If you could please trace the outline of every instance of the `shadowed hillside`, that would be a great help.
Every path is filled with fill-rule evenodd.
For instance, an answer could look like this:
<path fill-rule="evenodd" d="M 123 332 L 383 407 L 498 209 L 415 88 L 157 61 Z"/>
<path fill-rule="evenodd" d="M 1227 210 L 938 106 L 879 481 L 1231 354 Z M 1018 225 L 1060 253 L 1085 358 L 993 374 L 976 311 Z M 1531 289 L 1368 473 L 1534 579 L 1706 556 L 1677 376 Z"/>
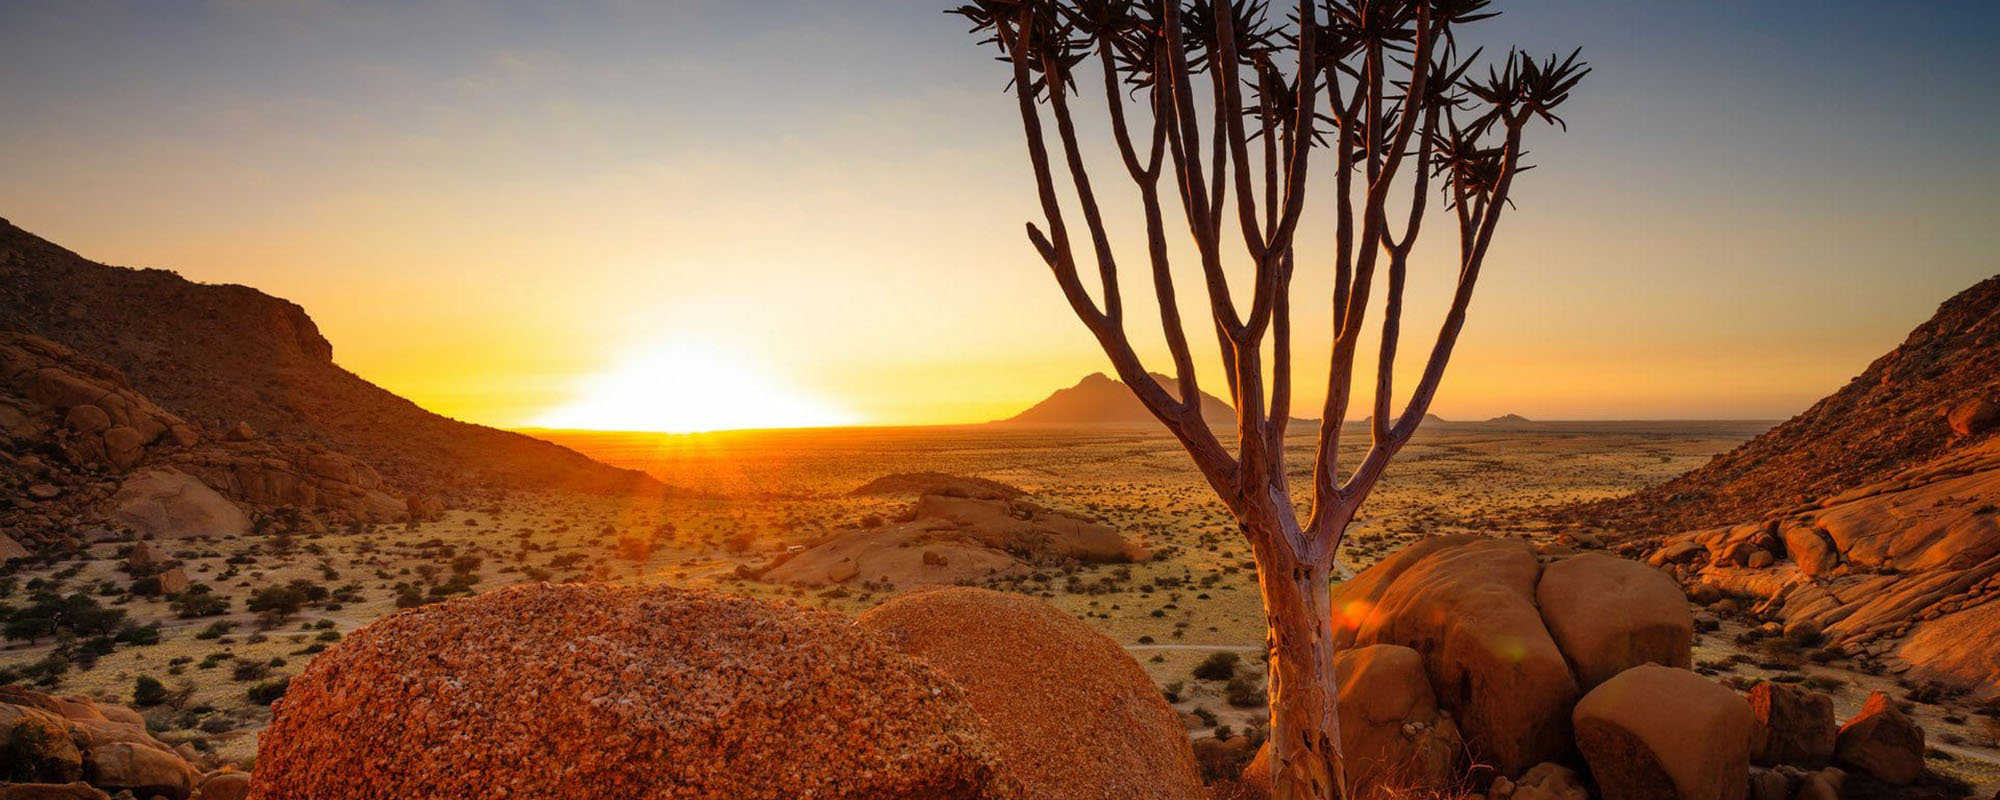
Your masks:
<path fill-rule="evenodd" d="M 1673 480 L 1620 499 L 1579 509 L 1601 524 L 1620 527 L 1647 526 L 1651 531 L 1687 529 L 1758 517 L 1767 510 L 1812 502 L 1887 478 L 1901 470 L 1991 435 L 1991 431 L 1954 431 L 1953 412 L 1969 415 L 1980 402 L 1994 403 L 2000 383 L 2000 275 L 1969 288 L 1942 304 L 1935 316 L 1912 331 L 1903 344 L 1876 360 L 1852 381 L 1805 412 L 1706 465 Z"/>
<path fill-rule="evenodd" d="M 0 326 L 49 338 L 121 370 L 135 389 L 180 416 L 220 431 L 243 421 L 270 439 L 325 444 L 366 460 L 397 486 L 449 489 L 471 482 L 511 487 L 568 488 L 598 491 L 660 487 L 643 473 L 606 466 L 567 448 L 511 432 L 455 421 L 428 411 L 336 365 L 332 348 L 302 307 L 244 286 L 193 283 L 168 270 L 120 268 L 94 263 L 0 219 Z"/>

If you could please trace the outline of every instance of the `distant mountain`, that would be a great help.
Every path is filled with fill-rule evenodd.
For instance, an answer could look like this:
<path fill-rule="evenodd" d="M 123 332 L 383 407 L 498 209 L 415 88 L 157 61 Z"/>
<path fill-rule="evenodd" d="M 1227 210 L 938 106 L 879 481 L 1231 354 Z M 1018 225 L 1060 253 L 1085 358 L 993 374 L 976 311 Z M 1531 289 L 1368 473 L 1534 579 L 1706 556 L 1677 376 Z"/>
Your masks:
<path fill-rule="evenodd" d="M 267 440 L 324 446 L 364 460 L 398 489 L 451 492 L 474 485 L 598 490 L 661 489 L 661 484 L 641 472 L 611 467 L 564 447 L 516 433 L 460 422 L 432 413 L 341 368 L 333 359 L 333 348 L 301 306 L 245 286 L 200 284 L 163 269 L 133 269 L 96 264 L 0 219 L 0 328 L 44 337 L 120 371 L 133 389 L 185 420 L 220 432 L 244 422 Z"/>
<path fill-rule="evenodd" d="M 1453 422 L 1440 417 L 1435 414 L 1428 413 L 1424 415 L 1421 425 L 1428 425 L 1451 424 Z M 1367 425 L 1372 423 L 1372 415 L 1361 418 L 1352 424 Z M 1392 424 L 1395 418 L 1392 417 Z"/>
<path fill-rule="evenodd" d="M 1056 391 L 1047 398 L 1024 411 L 1001 422 L 1008 423 L 1058 424 L 1141 424 L 1158 422 L 1124 383 L 1103 373 L 1093 373 L 1072 387 Z M 1226 402 L 1204 391 L 1201 395 L 1203 417 L 1211 423 L 1226 423 L 1236 419 L 1234 409 Z M 1170 393 L 1178 396 L 1178 382 L 1169 377 L 1153 372 L 1152 377 Z"/>
<path fill-rule="evenodd" d="M 1523 424 L 1532 422 L 1532 420 L 1518 414 L 1510 413 L 1485 420 L 1489 423 L 1516 424 Z"/>

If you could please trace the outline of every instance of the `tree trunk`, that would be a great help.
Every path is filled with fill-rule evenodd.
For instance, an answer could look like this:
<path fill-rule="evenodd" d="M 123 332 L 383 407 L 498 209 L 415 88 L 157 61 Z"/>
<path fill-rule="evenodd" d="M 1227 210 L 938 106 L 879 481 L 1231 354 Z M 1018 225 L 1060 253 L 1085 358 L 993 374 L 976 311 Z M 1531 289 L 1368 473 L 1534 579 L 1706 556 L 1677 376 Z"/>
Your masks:
<path fill-rule="evenodd" d="M 1344 796 L 1334 656 L 1329 564 L 1303 562 L 1293 553 L 1282 522 L 1246 522 L 1256 554 L 1270 641 L 1269 684 L 1272 800 L 1327 800 Z"/>

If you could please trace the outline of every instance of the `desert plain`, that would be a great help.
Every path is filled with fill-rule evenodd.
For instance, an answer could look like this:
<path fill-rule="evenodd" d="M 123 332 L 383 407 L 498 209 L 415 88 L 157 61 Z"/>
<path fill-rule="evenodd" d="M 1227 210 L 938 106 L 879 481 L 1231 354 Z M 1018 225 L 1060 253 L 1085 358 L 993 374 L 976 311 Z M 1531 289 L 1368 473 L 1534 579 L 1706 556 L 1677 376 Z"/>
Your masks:
<path fill-rule="evenodd" d="M 680 434 L 531 431 L 613 465 L 642 469 L 679 490 L 659 500 L 573 492 L 491 492 L 430 522 L 341 527 L 268 525 L 251 537 L 157 543 L 191 578 L 229 601 L 226 615 L 185 618 L 167 600 L 127 593 L 123 567 L 135 543 L 114 537 L 89 546 L 86 558 L 19 568 L 0 585 L 15 600 L 28 588 L 91 592 L 141 625 L 157 625 L 158 645 L 125 647 L 40 682 L 49 691 L 129 704 L 142 676 L 161 682 L 171 699 L 146 711 L 162 741 L 190 744 L 208 762 L 253 766 L 257 733 L 270 719 L 254 688 L 283 681 L 344 634 L 402 608 L 534 581 L 589 581 L 696 586 L 856 615 L 916 585 L 810 587 L 760 580 L 754 571 L 778 557 L 839 533 L 907 516 L 914 497 L 856 495 L 853 490 L 886 475 L 932 472 L 983 478 L 1017 487 L 1045 506 L 1100 521 L 1147 548 L 1148 558 L 1130 563 L 1072 563 L 981 584 L 1039 597 L 1126 646 L 1182 714 L 1192 739 L 1230 738 L 1265 725 L 1261 657 L 1265 629 L 1254 571 L 1244 541 L 1170 435 L 1150 425 L 998 425 L 750 431 Z M 1341 562 L 1355 571 L 1424 536 L 1457 533 L 1526 537 L 1547 549 L 1590 547 L 1590 538 L 1539 521 L 1537 510 L 1625 494 L 1693 469 L 1770 427 L 1765 421 L 1441 423 L 1427 425 L 1394 466 L 1346 540 Z M 1913 701 L 1913 715 L 1931 734 L 1930 766 L 1979 788 L 2000 785 L 2000 710 L 1786 650 L 1741 637 L 1745 625 L 1697 606 L 1696 666 L 1741 689 L 1765 679 L 1802 683 L 1830 694 L 1844 719 L 1875 689 Z M 54 645 L 45 641 L 0 645 L 0 670 L 14 680 L 34 675 Z M 325 597 L 279 612 L 247 610 L 257 590 L 293 584 L 325 588 Z M 1312 427 L 1288 439 L 1293 464 L 1311 463 Z M 1355 425 L 1347 447 L 1365 448 L 1366 431 Z"/>

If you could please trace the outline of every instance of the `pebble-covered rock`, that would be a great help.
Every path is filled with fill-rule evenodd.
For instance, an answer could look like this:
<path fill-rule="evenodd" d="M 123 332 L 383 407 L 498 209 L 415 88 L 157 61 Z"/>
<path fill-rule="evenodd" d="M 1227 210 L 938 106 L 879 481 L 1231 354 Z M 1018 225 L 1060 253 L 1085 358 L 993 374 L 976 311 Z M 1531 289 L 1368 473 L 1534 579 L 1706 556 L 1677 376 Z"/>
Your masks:
<path fill-rule="evenodd" d="M 697 798 L 1004 798 L 1018 794 L 1001 772 L 992 742 L 958 688 L 937 672 L 836 615 L 721 594 L 669 588 L 537 584 L 403 612 L 364 627 L 317 659 L 293 681 L 261 737 L 251 796 L 263 800 L 342 800 L 368 798 Z"/>

